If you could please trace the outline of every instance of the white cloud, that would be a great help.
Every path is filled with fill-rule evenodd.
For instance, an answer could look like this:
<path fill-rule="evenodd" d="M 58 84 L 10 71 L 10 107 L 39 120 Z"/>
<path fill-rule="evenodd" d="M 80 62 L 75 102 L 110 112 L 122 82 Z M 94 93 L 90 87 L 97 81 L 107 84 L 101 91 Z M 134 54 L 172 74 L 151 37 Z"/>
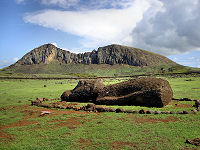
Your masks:
<path fill-rule="evenodd" d="M 114 43 L 127 45 L 157 52 L 166 55 L 170 55 L 189 52 L 195 50 L 200 49 L 200 0 L 195 0 L 191 1 L 185 0 L 178 0 L 174 1 L 168 0 L 98 0 L 90 0 L 86 1 L 82 0 L 39 0 L 45 5 L 55 5 L 66 8 L 71 6 L 75 7 L 74 11 L 49 10 L 45 10 L 33 13 L 26 14 L 24 18 L 25 22 L 36 24 L 41 26 L 58 30 L 82 37 L 80 42 L 82 46 L 81 48 L 92 48 Z"/>
<path fill-rule="evenodd" d="M 132 42 L 131 33 L 134 28 L 135 28 L 137 23 L 142 20 L 144 12 L 149 8 L 151 4 L 149 0 L 136 0 L 132 2 L 130 6 L 120 9 L 113 8 L 109 9 L 88 10 L 76 11 L 70 11 L 50 10 L 46 10 L 34 13 L 28 14 L 24 17 L 25 22 L 41 25 L 41 26 L 51 28 L 83 37 L 82 43 L 83 47 L 91 47 L 106 44 L 116 43 L 121 44 L 126 44 Z M 156 1 L 152 0 L 151 2 Z"/>
<path fill-rule="evenodd" d="M 151 15 L 154 10 L 151 6 L 148 11 L 145 12 L 143 19 L 137 26 L 133 31 L 132 35 L 133 41 L 133 45 L 142 48 L 155 51 L 164 54 L 176 54 L 196 50 L 200 48 L 200 25 L 199 27 L 200 21 L 200 0 L 187 1 L 189 0 L 178 0 L 174 1 L 168 0 L 162 0 L 163 6 L 159 8 L 163 11 L 154 13 L 154 15 Z"/>
<path fill-rule="evenodd" d="M 0 63 L 0 68 L 3 68 L 8 66 L 12 64 L 12 61 L 8 60 L 1 60 Z"/>
<path fill-rule="evenodd" d="M 49 5 L 56 5 L 61 7 L 66 8 L 77 5 L 79 1 L 80 0 L 41 0 L 41 3 L 48 6 Z"/>

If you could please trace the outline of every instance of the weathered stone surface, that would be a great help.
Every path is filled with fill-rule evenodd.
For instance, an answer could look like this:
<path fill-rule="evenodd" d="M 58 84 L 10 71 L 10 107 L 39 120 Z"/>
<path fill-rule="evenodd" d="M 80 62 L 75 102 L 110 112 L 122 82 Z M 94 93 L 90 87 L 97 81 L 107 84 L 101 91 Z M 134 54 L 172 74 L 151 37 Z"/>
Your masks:
<path fill-rule="evenodd" d="M 69 99 L 69 95 L 73 93 L 72 92 L 71 90 L 68 90 L 64 92 L 63 93 L 61 96 L 61 101 L 68 101 Z"/>
<path fill-rule="evenodd" d="M 154 114 L 154 111 L 150 110 L 148 110 L 147 109 L 146 114 Z"/>
<path fill-rule="evenodd" d="M 65 91 L 61 96 L 62 101 L 69 101 L 74 102 L 72 101 L 85 102 L 95 102 L 97 97 L 100 90 L 101 89 L 105 86 L 102 79 L 98 79 L 94 80 L 81 80 L 79 81 L 77 86 L 71 91 Z"/>
<path fill-rule="evenodd" d="M 133 79 L 123 82 L 117 84 L 109 85 L 100 90 L 99 94 L 96 101 L 96 104 L 107 105 L 135 105 L 153 107 L 162 107 L 166 105 L 171 101 L 173 94 L 172 90 L 167 80 L 162 79 L 158 78 L 136 78 L 138 79 Z"/>
<path fill-rule="evenodd" d="M 141 109 L 140 111 L 139 109 L 139 114 L 145 114 L 147 112 L 143 109 Z"/>
<path fill-rule="evenodd" d="M 197 108 L 200 107 L 200 100 L 195 100 L 195 105 L 193 106 Z"/>
<path fill-rule="evenodd" d="M 161 111 L 155 111 L 154 114 L 161 114 Z"/>
<path fill-rule="evenodd" d="M 200 138 L 196 138 L 192 140 L 186 140 L 186 143 L 192 144 L 193 145 L 200 146 Z"/>
<path fill-rule="evenodd" d="M 163 56 L 156 54 L 143 50 L 136 48 L 118 45 L 114 44 L 103 47 L 99 47 L 97 51 L 95 49 L 91 52 L 80 53 L 78 54 L 72 53 L 68 51 L 58 48 L 52 44 L 46 44 L 34 49 L 25 55 L 13 65 L 12 66 L 24 65 L 28 65 L 44 63 L 48 63 L 54 60 L 55 60 L 61 63 L 68 64 L 108 64 L 112 65 L 119 64 L 127 64 L 133 66 L 146 66 L 156 64 L 160 62 L 164 62 L 168 64 L 175 64 L 174 62 L 167 58 Z"/>
<path fill-rule="evenodd" d="M 115 113 L 124 112 L 124 109 L 122 108 L 118 108 L 115 110 L 117 112 Z"/>

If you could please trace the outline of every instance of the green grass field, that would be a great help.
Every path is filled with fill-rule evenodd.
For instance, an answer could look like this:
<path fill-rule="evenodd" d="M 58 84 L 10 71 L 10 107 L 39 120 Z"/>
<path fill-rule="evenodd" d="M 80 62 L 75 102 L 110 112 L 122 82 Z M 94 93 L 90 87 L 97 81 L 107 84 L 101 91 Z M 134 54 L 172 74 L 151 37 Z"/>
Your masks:
<path fill-rule="evenodd" d="M 186 139 L 192 139 L 200 137 L 200 112 L 193 114 L 180 115 L 176 114 L 161 114 L 157 115 L 137 114 L 113 113 L 112 112 L 100 113 L 92 113 L 81 111 L 49 109 L 34 106 L 30 106 L 30 102 L 28 100 L 34 99 L 37 97 L 53 98 L 60 97 L 63 91 L 73 89 L 79 80 L 13 80 L 0 80 L 0 149 L 13 149 L 42 150 L 46 149 L 50 150 L 61 149 L 75 149 L 73 150 L 81 149 L 94 150 L 99 149 L 103 150 L 108 149 L 116 149 L 163 150 L 187 150 L 200 149 L 199 147 L 185 143 Z M 183 98 L 200 99 L 200 77 L 186 77 L 182 78 L 166 78 L 170 83 L 174 92 L 174 98 Z M 193 102 L 180 102 L 174 101 L 164 108 L 151 108 L 135 106 L 123 106 L 124 109 L 140 110 L 141 108 L 155 110 L 172 110 L 176 111 L 183 110 L 190 110 L 195 108 L 191 106 L 195 103 Z M 111 84 L 121 82 L 123 79 L 106 79 L 104 84 Z M 40 110 L 50 110 L 52 114 L 40 116 Z M 116 108 L 119 106 L 110 106 Z"/>

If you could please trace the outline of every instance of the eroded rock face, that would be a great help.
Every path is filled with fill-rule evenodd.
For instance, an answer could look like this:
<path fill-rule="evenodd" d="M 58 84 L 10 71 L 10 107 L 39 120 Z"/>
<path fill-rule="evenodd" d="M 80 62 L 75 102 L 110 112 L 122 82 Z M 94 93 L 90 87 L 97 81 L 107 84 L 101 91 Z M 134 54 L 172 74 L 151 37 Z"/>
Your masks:
<path fill-rule="evenodd" d="M 167 80 L 156 78 L 139 78 L 137 79 L 133 79 L 120 83 L 106 86 L 100 91 L 96 101 L 96 104 L 107 105 L 135 105 L 153 107 L 162 107 L 168 104 L 171 100 L 173 96 L 173 93 L 171 88 Z"/>
<path fill-rule="evenodd" d="M 174 62 L 167 58 L 163 56 L 156 54 L 143 50 L 131 47 L 123 46 L 114 44 L 102 47 L 99 47 L 97 51 L 93 50 L 92 52 L 88 52 L 76 54 L 65 50 L 63 50 L 51 44 L 46 44 L 34 49 L 25 55 L 13 65 L 10 66 L 27 65 L 28 65 L 44 63 L 49 63 L 56 60 L 57 62 L 65 64 L 107 64 L 111 65 L 120 64 L 125 64 L 133 66 L 146 66 L 156 64 L 160 62 L 170 64 L 175 64 Z"/>
<path fill-rule="evenodd" d="M 102 79 L 97 79 L 95 80 L 80 80 L 75 88 L 71 91 L 66 91 L 61 95 L 61 99 L 64 101 L 68 101 L 87 102 L 95 102 L 97 97 L 100 90 L 101 89 L 105 87 L 105 86 Z"/>

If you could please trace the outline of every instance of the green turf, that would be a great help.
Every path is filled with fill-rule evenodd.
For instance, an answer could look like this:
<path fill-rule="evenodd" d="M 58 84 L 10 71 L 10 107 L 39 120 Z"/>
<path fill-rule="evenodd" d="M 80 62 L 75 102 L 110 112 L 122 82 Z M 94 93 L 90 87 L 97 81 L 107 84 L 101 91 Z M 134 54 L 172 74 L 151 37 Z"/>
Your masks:
<path fill-rule="evenodd" d="M 102 113 L 72 112 L 72 110 L 61 110 L 51 109 L 52 114 L 41 117 L 39 115 L 39 110 L 44 109 L 33 106 L 29 106 L 30 102 L 27 100 L 39 97 L 52 98 L 59 97 L 65 89 L 66 90 L 73 89 L 79 80 L 0 80 L 0 145 L 0 149 L 25 149 L 29 150 L 60 149 L 99 149 L 103 150 L 108 149 L 153 149 L 169 150 L 190 149 L 198 149 L 198 147 L 191 145 L 185 143 L 186 139 L 191 139 L 199 137 L 200 129 L 200 113 L 183 115 L 171 114 L 168 115 L 164 114 L 157 115 L 112 113 Z M 183 98 L 200 99 L 200 77 L 186 77 L 184 78 L 167 78 L 173 89 L 175 98 Z M 151 108 L 135 106 L 120 106 L 126 109 L 138 110 L 142 108 L 146 110 L 150 109 L 155 110 L 172 110 L 176 111 L 183 110 L 190 110 L 195 102 L 176 102 L 181 105 L 187 104 L 192 106 L 190 107 L 186 108 L 179 107 L 175 108 L 172 103 L 164 108 Z M 119 82 L 127 79 L 106 79 L 104 84 L 111 84 Z M 116 108 L 119 106 L 110 106 Z M 83 103 L 79 105 L 85 105 Z"/>

